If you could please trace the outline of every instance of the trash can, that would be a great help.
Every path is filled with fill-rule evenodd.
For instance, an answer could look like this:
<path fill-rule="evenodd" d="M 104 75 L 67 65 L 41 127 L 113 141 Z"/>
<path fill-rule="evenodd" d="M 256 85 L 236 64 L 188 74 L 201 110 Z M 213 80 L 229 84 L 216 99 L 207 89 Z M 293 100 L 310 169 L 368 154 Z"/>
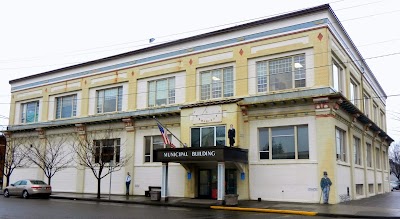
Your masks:
<path fill-rule="evenodd" d="M 150 192 L 150 197 L 152 201 L 160 201 L 161 199 L 161 191 L 150 191 L 149 194 Z"/>
<path fill-rule="evenodd" d="M 228 206 L 237 206 L 238 204 L 238 194 L 228 194 L 226 195 L 225 196 L 225 205 Z"/>

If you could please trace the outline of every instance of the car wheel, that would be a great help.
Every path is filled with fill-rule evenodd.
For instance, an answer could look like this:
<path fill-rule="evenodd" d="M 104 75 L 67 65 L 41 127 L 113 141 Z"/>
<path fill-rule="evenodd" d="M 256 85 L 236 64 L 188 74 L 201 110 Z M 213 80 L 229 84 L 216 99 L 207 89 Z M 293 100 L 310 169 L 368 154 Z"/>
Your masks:
<path fill-rule="evenodd" d="M 8 189 L 5 190 L 3 196 L 4 194 L 4 197 L 8 198 L 10 196 L 9 193 Z"/>
<path fill-rule="evenodd" d="M 28 194 L 27 190 L 24 190 L 22 194 L 22 197 L 25 199 L 29 198 L 29 192 Z"/>

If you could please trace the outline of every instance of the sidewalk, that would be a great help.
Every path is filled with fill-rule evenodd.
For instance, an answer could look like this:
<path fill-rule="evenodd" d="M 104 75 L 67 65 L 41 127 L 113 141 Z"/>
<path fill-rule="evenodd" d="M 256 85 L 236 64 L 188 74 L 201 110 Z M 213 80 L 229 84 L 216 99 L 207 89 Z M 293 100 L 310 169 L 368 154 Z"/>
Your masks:
<path fill-rule="evenodd" d="M 333 205 L 329 205 L 302 203 L 276 202 L 270 201 L 251 201 L 239 200 L 238 206 L 234 207 L 222 206 L 218 206 L 216 200 L 197 199 L 170 197 L 168 202 L 156 201 L 151 201 L 150 197 L 140 196 L 107 195 L 103 194 L 100 200 L 96 198 L 96 194 L 59 193 L 55 191 L 50 198 L 57 199 L 84 200 L 89 201 L 112 202 L 138 204 L 165 206 L 185 207 L 196 208 L 208 208 L 226 210 L 249 211 L 290 214 L 307 215 L 314 215 L 330 217 L 370 218 L 400 218 L 400 192 L 394 192 L 378 195 L 372 197 L 359 200 L 345 202 L 340 204 Z"/>

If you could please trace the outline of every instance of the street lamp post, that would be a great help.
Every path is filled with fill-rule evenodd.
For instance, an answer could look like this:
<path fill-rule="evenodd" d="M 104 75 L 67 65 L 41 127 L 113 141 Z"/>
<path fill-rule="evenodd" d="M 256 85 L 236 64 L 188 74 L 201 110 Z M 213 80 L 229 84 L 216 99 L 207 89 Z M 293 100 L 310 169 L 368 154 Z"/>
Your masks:
<path fill-rule="evenodd" d="M 114 165 L 114 161 L 112 159 L 109 164 L 110 177 L 109 188 L 109 201 L 111 197 L 111 192 L 112 178 L 112 170 Z"/>

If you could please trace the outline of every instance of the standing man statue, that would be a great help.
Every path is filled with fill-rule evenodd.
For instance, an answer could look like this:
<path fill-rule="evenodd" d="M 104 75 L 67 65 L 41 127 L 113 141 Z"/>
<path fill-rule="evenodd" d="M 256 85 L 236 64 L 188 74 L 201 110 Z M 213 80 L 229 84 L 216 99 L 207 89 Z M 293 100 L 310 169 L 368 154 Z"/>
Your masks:
<path fill-rule="evenodd" d="M 328 177 L 328 175 L 326 171 L 323 172 L 324 176 L 321 179 L 320 184 L 322 191 L 323 200 L 323 204 L 328 204 L 329 197 L 330 187 L 332 184 L 331 180 Z"/>
<path fill-rule="evenodd" d="M 126 195 L 129 195 L 129 189 L 131 181 L 131 177 L 129 172 L 128 171 L 126 178 Z"/>
<path fill-rule="evenodd" d="M 228 135 L 229 143 L 230 147 L 233 147 L 235 143 L 235 129 L 233 127 L 233 123 L 232 125 L 231 123 L 230 128 L 228 131 Z"/>

